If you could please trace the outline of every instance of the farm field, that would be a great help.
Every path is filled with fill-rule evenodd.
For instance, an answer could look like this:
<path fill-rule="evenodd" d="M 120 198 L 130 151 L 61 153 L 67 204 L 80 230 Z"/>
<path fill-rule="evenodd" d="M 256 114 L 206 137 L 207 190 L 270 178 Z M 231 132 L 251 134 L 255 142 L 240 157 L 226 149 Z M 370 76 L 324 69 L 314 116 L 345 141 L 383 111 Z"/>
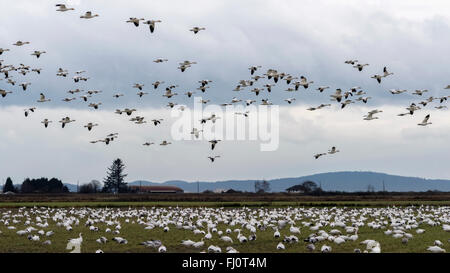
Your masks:
<path fill-rule="evenodd" d="M 423 253 L 438 240 L 443 244 L 438 247 L 444 251 L 450 251 L 450 207 L 434 205 L 389 207 L 336 207 L 292 206 L 292 204 L 274 204 L 270 207 L 243 207 L 219 207 L 222 203 L 186 203 L 177 207 L 175 203 L 159 203 L 158 208 L 151 203 L 115 203 L 116 207 L 106 206 L 102 203 L 95 206 L 89 203 L 53 203 L 51 208 L 42 203 L 27 204 L 5 203 L 0 210 L 0 252 L 5 253 L 30 252 L 49 253 L 66 253 L 72 251 L 66 249 L 68 240 L 78 238 L 80 232 L 83 239 L 79 249 L 83 253 L 91 253 L 100 250 L 104 252 L 136 253 L 141 252 L 158 252 L 161 243 L 167 252 L 184 253 L 193 253 L 213 251 L 211 245 L 219 247 L 221 252 L 226 252 L 228 246 L 241 253 L 256 253 L 285 252 L 300 253 L 309 252 L 320 253 L 323 245 L 331 247 L 331 252 L 344 252 L 351 253 L 358 249 L 373 252 L 374 245 L 369 246 L 361 243 L 367 240 L 373 240 L 378 243 L 381 252 L 406 253 Z M 183 240 L 190 240 L 200 243 L 198 247 L 181 245 Z M 286 242 L 286 236 L 296 236 L 297 241 Z M 100 237 L 106 237 L 106 243 L 96 242 Z M 246 237 L 246 242 L 240 242 L 238 234 Z M 229 236 L 233 242 L 225 241 L 223 236 Z M 308 250 L 307 245 L 314 245 L 315 250 Z M 281 236 L 275 239 L 274 234 L 278 230 Z M 285 249 L 276 249 L 281 242 Z M 250 240 L 251 235 L 256 235 L 256 240 Z M 52 244 L 43 244 L 49 240 Z M 51 231 L 52 236 L 45 235 Z M 146 247 L 142 242 L 148 242 Z"/>

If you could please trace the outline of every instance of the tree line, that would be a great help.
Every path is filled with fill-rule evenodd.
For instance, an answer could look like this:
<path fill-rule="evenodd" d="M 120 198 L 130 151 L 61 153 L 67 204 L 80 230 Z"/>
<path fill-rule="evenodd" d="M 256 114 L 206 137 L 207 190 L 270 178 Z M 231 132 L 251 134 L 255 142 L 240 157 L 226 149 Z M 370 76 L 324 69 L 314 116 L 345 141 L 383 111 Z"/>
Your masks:
<path fill-rule="evenodd" d="M 120 193 L 129 192 L 130 190 L 125 180 L 126 174 L 124 174 L 125 166 L 122 160 L 118 158 L 119 159 L 114 160 L 112 165 L 108 168 L 106 177 L 103 181 L 103 186 L 98 180 L 94 180 L 87 184 L 85 184 L 79 187 L 78 192 L 83 193 Z M 33 179 L 27 178 L 19 185 L 14 185 L 12 179 L 8 176 L 2 189 L 3 193 L 68 193 L 69 191 L 68 187 L 64 185 L 62 181 L 56 178 L 43 178 Z"/>

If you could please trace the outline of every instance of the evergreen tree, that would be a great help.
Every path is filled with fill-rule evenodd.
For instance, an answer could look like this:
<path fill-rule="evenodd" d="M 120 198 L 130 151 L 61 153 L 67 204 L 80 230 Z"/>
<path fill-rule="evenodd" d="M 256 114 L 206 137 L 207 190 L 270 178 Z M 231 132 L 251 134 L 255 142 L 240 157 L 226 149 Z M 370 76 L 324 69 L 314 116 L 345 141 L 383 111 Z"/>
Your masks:
<path fill-rule="evenodd" d="M 103 191 L 108 192 L 113 192 L 118 193 L 123 192 L 127 192 L 128 188 L 126 183 L 124 182 L 124 178 L 128 175 L 123 173 L 125 166 L 120 158 L 119 160 L 119 158 L 115 160 L 114 161 L 111 167 L 109 167 L 107 172 L 107 176 L 104 180 L 104 184 Z"/>
<path fill-rule="evenodd" d="M 8 177 L 3 187 L 3 191 L 4 193 L 7 192 L 15 192 L 15 188 L 12 181 L 10 177 Z"/>

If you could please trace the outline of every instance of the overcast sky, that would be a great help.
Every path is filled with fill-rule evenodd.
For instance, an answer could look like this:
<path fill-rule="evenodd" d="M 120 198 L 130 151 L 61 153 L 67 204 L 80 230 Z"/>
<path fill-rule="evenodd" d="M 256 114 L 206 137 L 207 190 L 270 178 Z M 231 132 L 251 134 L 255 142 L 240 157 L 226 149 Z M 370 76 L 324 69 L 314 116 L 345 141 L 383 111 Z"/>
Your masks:
<path fill-rule="evenodd" d="M 450 94 L 450 90 L 443 89 L 450 81 L 449 68 L 450 29 L 449 24 L 450 4 L 446 1 L 341 1 L 177 1 L 85 1 L 3 0 L 0 12 L 0 48 L 11 49 L 0 56 L 3 65 L 24 63 L 32 68 L 42 68 L 42 74 L 30 73 L 24 76 L 15 72 L 9 73 L 17 83 L 31 82 L 26 92 L 7 83 L 4 74 L 0 74 L 0 89 L 14 92 L 0 99 L 0 175 L 3 179 L 10 175 L 17 184 L 25 177 L 58 177 L 68 183 L 87 182 L 93 179 L 103 180 L 107 168 L 117 156 L 124 160 L 129 181 L 143 179 L 152 181 L 185 180 L 265 179 L 306 175 L 320 172 L 366 170 L 430 178 L 450 178 L 449 159 L 450 116 L 447 109 L 437 110 L 438 101 L 433 102 L 411 116 L 398 117 L 411 102 L 419 102 L 430 96 L 438 97 Z M 174 119 L 165 104 L 170 101 L 191 106 L 194 99 L 181 95 L 187 91 L 195 91 L 215 104 L 228 102 L 235 96 L 243 100 L 268 98 L 280 107 L 280 146 L 275 152 L 261 152 L 259 141 L 222 141 L 212 153 L 206 141 L 172 141 L 170 131 Z M 289 86 L 281 79 L 270 94 L 265 91 L 256 97 L 249 87 L 240 92 L 232 92 L 239 80 L 250 79 L 249 65 L 262 65 L 255 74 L 261 75 L 271 68 L 299 77 L 303 75 L 315 82 L 308 89 L 293 93 L 284 91 Z M 336 88 L 347 89 L 359 85 L 372 99 L 366 104 L 358 102 L 343 109 L 329 98 Z M 67 103 L 60 100 L 73 96 L 66 92 L 74 88 L 103 90 L 89 102 L 102 102 L 100 109 L 94 110 L 80 99 Z M 113 113 L 116 108 L 138 108 L 137 114 L 148 119 L 165 118 L 161 126 L 132 124 L 127 118 Z M 162 20 L 151 35 L 147 25 L 135 26 L 125 22 L 130 17 Z M 109 145 L 88 143 L 113 132 L 119 132 L 119 138 Z M 348 58 L 371 64 L 361 72 L 344 63 Z M 382 72 L 384 66 L 394 73 L 379 84 L 369 76 Z M 375 108 L 383 110 L 378 120 L 365 121 L 362 116 Z M 179 95 L 169 99 L 162 97 L 165 86 L 180 85 L 175 90 Z M 313 154 L 327 151 L 333 145 L 342 152 L 315 160 Z M 76 70 L 86 70 L 87 82 L 75 83 L 72 79 Z M 200 79 L 212 79 L 206 94 L 196 90 Z M 133 83 L 143 83 L 149 95 L 139 98 Z M 57 121 L 66 116 L 77 120 L 62 130 Z M 182 73 L 176 66 L 185 60 L 198 62 Z M 141 145 L 148 140 L 157 143 L 164 139 L 174 142 L 168 146 L 153 145 L 149 147 Z M 311 112 L 305 109 L 322 103 L 333 103 L 332 107 Z M 56 12 L 56 3 L 66 3 L 76 11 Z M 79 19 L 80 15 L 89 10 L 101 16 L 89 20 Z M 426 127 L 416 126 L 426 114 L 431 114 L 431 125 Z M 55 76 L 59 66 L 70 71 L 67 78 Z M 52 101 L 42 104 L 36 103 L 41 91 Z M 36 112 L 25 118 L 23 114 L 24 107 L 37 107 Z M 82 126 L 91 121 L 101 124 L 90 132 Z M 423 98 L 410 94 L 416 89 L 429 89 Z M 408 93 L 393 95 L 387 91 L 394 88 L 407 89 Z M 54 121 L 46 130 L 40 122 L 45 117 Z M 157 80 L 166 82 L 155 91 L 150 84 Z M 195 35 L 188 30 L 195 26 L 207 28 Z M 30 54 L 35 50 L 47 51 L 38 59 Z M 321 85 L 327 85 L 331 88 L 321 93 L 314 89 Z M 291 106 L 282 101 L 289 96 L 297 99 Z M 11 45 L 19 40 L 32 43 L 19 47 Z M 213 164 L 206 158 L 211 155 L 221 155 Z M 168 62 L 157 64 L 152 61 L 157 58 L 168 58 Z M 262 79 L 254 84 L 259 87 L 269 82 Z M 126 94 L 118 99 L 111 97 L 116 93 Z"/>

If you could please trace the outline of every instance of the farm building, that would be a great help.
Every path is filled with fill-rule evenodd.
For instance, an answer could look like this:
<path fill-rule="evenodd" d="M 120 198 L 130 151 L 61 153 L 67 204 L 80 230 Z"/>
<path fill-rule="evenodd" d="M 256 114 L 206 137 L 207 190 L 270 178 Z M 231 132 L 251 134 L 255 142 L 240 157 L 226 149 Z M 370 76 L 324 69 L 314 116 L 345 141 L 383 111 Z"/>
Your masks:
<path fill-rule="evenodd" d="M 130 189 L 138 193 L 181 193 L 185 192 L 181 188 L 174 186 L 130 186 Z"/>

